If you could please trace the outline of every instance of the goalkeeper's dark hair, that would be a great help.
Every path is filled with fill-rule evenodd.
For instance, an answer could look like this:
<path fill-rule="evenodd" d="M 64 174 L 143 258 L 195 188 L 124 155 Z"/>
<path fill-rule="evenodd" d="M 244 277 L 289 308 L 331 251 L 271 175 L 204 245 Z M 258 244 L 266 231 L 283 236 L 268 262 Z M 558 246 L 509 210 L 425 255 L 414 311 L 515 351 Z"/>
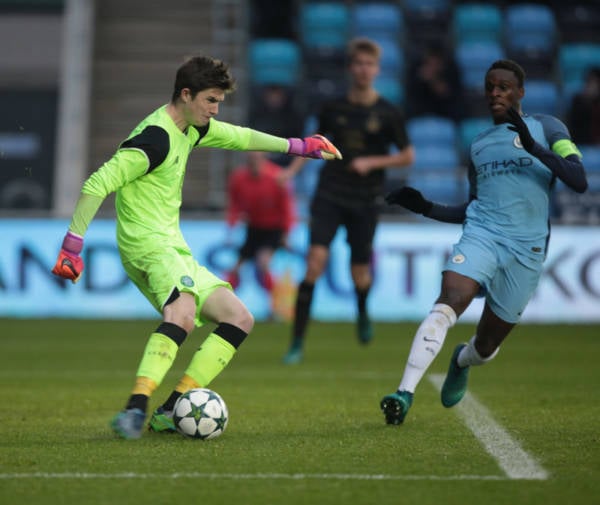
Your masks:
<path fill-rule="evenodd" d="M 517 79 L 518 84 L 521 89 L 524 85 L 526 75 L 524 69 L 516 62 L 512 60 L 505 59 L 501 59 L 494 62 L 486 72 L 486 76 L 492 70 L 497 69 L 501 69 L 508 70 L 514 73 Z"/>
<path fill-rule="evenodd" d="M 185 87 L 191 90 L 192 99 L 199 92 L 211 88 L 217 88 L 229 93 L 235 89 L 235 82 L 230 73 L 227 65 L 220 60 L 204 56 L 198 56 L 188 59 L 177 71 L 175 81 L 173 94 L 171 100 L 174 104 L 180 97 L 181 92 Z"/>

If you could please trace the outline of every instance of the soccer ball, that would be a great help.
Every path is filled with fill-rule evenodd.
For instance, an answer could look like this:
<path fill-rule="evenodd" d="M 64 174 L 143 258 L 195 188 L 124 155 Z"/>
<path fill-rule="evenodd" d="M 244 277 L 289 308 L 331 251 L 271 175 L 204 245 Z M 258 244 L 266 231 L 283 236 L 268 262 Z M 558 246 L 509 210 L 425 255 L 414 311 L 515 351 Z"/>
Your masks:
<path fill-rule="evenodd" d="M 228 422 L 228 409 L 225 403 L 219 394 L 209 389 L 203 388 L 196 388 L 188 391 L 182 394 L 175 403 L 173 414 L 173 421 L 178 432 L 187 437 L 206 440 L 218 437 L 222 434 L 226 427 Z"/>

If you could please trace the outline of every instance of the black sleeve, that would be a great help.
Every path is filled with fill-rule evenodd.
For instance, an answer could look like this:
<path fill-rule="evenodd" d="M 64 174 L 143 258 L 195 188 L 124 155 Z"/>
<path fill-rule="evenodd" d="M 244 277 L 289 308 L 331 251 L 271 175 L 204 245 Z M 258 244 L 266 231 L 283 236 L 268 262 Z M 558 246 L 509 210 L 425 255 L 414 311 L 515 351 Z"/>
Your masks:
<path fill-rule="evenodd" d="M 571 154 L 565 158 L 545 148 L 536 142 L 531 150 L 531 154 L 535 156 L 551 170 L 553 174 L 557 177 L 569 187 L 578 193 L 582 193 L 586 191 L 588 185 L 584 167 L 577 155 Z"/>
<path fill-rule="evenodd" d="M 148 173 L 164 162 L 169 152 L 170 145 L 168 133 L 162 128 L 157 126 L 147 126 L 142 132 L 124 141 L 119 148 L 140 149 L 145 153 L 149 160 L 149 164 Z"/>
<path fill-rule="evenodd" d="M 461 224 L 465 218 L 468 202 L 464 203 L 459 205 L 451 206 L 441 204 L 433 203 L 431 210 L 424 216 L 441 222 Z"/>

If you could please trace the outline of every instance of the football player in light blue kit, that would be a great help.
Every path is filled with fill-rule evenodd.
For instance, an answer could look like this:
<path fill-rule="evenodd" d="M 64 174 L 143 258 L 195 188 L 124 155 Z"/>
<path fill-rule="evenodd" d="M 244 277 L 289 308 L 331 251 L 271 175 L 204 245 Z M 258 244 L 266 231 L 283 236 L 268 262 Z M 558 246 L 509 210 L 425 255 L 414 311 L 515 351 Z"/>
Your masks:
<path fill-rule="evenodd" d="M 527 115 L 522 112 L 520 103 L 525 93 L 523 68 L 511 60 L 498 60 L 491 65 L 485 76 L 485 94 L 494 125 L 476 137 L 471 144 L 469 170 L 470 196 L 468 203 L 457 206 L 445 206 L 428 201 L 417 189 L 402 186 L 386 196 L 386 201 L 439 221 L 463 224 L 463 232 L 443 270 L 441 292 L 431 311 L 418 329 L 413 341 L 402 379 L 397 391 L 384 397 L 380 404 L 388 424 L 402 424 L 411 405 L 416 387 L 442 346 L 447 332 L 476 296 L 485 295 L 485 305 L 475 333 L 468 343 L 461 343 L 455 348 L 441 393 L 442 405 L 452 407 L 460 401 L 466 392 L 469 366 L 485 364 L 496 356 L 500 345 L 519 320 L 539 281 L 550 235 L 549 220 L 550 194 L 557 178 L 579 194 L 588 188 L 580 153 L 571 140 L 566 126 L 555 117 L 542 114 Z"/>

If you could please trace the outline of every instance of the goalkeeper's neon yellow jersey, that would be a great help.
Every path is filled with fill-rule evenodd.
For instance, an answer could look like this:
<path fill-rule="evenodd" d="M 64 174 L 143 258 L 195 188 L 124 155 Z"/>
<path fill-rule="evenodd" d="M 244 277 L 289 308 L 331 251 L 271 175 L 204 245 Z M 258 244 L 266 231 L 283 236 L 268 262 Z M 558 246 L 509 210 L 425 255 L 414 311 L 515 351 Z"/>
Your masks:
<path fill-rule="evenodd" d="M 167 112 L 165 104 L 139 123 L 112 158 L 89 177 L 82 189 L 83 194 L 104 198 L 110 193 L 116 190 L 117 241 L 123 262 L 142 256 L 149 251 L 169 246 L 190 250 L 179 228 L 179 211 L 182 201 L 182 188 L 188 157 L 193 147 L 213 147 L 234 150 L 261 150 L 286 153 L 288 140 L 212 119 L 203 127 L 190 126 L 182 133 Z"/>

